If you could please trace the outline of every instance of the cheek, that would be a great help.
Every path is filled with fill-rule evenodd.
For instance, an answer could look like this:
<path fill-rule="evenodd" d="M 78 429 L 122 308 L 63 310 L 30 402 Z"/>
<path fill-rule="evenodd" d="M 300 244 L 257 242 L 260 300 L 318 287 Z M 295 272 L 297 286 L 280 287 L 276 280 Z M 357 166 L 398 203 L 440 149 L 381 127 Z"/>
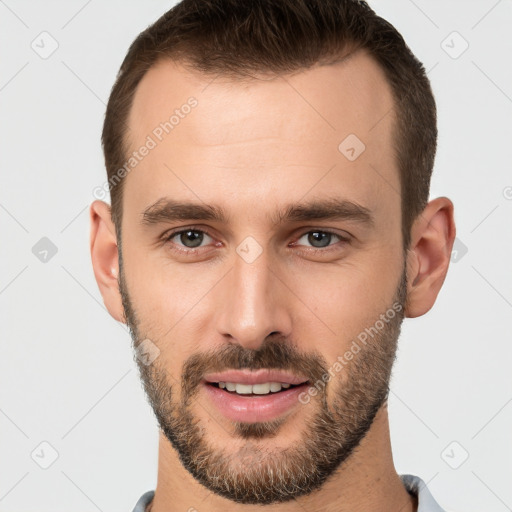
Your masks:
<path fill-rule="evenodd" d="M 166 258 L 163 249 L 147 249 L 132 244 L 132 250 L 123 250 L 123 256 L 126 278 L 128 283 L 129 291 L 141 324 L 150 322 L 152 327 L 160 327 L 168 330 L 178 323 L 212 286 L 213 276 L 202 267 L 199 274 L 199 268 L 192 265 L 184 265 L 172 264 L 171 258 Z"/>
<path fill-rule="evenodd" d="M 307 314 L 302 316 L 304 322 L 300 329 L 302 339 L 308 340 L 312 347 L 321 351 L 329 364 L 335 361 L 338 356 L 344 353 L 361 332 L 373 325 L 379 318 L 391 306 L 399 278 L 398 268 L 389 268 L 385 271 L 374 263 L 365 268 L 349 266 L 328 271 L 324 268 L 314 272 L 303 273 L 297 281 L 297 288 L 307 291 L 303 299 L 313 314 Z"/>
<path fill-rule="evenodd" d="M 125 259 L 125 272 L 131 301 L 136 313 L 140 334 L 156 343 L 161 352 L 160 364 L 170 371 L 177 379 L 182 368 L 183 361 L 198 350 L 201 341 L 208 339 L 207 332 L 208 324 L 211 328 L 212 299 L 215 293 L 215 285 L 221 280 L 223 267 L 214 268 L 205 266 L 183 265 L 172 264 L 160 256 L 156 258 L 150 254 L 135 250 Z"/>

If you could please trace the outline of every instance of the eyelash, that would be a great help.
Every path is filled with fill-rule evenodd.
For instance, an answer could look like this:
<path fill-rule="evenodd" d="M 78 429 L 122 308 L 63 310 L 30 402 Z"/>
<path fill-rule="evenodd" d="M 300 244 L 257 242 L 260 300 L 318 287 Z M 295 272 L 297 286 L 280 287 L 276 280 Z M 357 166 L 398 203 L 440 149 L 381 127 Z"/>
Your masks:
<path fill-rule="evenodd" d="M 178 235 L 191 231 L 205 234 L 213 239 L 215 238 L 207 231 L 191 226 L 192 227 L 182 228 L 171 232 L 165 233 L 162 237 L 164 243 L 169 244 L 173 250 L 185 255 L 193 255 L 204 247 L 192 248 L 184 248 L 181 246 L 177 246 L 170 241 Z M 311 229 L 301 233 L 298 239 L 302 238 L 305 235 L 316 232 L 320 233 L 329 234 L 339 238 L 339 243 L 345 244 L 350 243 L 350 239 L 328 229 Z M 315 254 L 319 252 L 325 254 L 333 250 L 337 250 L 336 244 L 333 245 L 330 245 L 324 248 L 309 247 L 305 249 L 306 252 Z"/>

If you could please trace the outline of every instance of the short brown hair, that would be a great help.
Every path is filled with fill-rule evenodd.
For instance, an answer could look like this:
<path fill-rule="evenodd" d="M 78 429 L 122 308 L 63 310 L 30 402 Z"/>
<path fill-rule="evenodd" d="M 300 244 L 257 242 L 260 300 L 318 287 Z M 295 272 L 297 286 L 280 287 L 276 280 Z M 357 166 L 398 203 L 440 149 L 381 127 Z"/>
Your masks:
<path fill-rule="evenodd" d="M 357 49 L 365 48 L 384 71 L 393 92 L 396 115 L 393 138 L 401 186 L 402 234 L 404 249 L 409 247 L 412 222 L 422 212 L 428 201 L 431 175 L 435 158 L 437 135 L 435 100 L 423 65 L 412 53 L 397 30 L 388 22 L 377 15 L 364 1 L 348 0 L 182 0 L 140 34 L 131 45 L 119 71 L 108 102 L 102 136 L 102 141 L 109 183 L 127 159 L 126 127 L 135 91 L 146 72 L 161 59 L 172 59 L 206 74 L 226 75 L 234 78 L 248 76 L 252 73 L 286 73 L 308 68 L 316 64 L 334 63 Z M 119 238 L 122 213 L 123 179 L 110 188 L 112 217 Z"/>

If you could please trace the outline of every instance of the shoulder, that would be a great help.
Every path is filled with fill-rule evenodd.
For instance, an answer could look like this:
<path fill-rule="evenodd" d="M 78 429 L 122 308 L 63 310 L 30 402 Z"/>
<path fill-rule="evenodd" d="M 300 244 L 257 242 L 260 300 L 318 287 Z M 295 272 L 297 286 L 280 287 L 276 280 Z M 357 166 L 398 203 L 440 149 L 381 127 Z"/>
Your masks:
<path fill-rule="evenodd" d="M 441 507 L 434 498 L 430 492 L 425 482 L 418 476 L 407 474 L 402 474 L 400 477 L 405 487 L 409 493 L 418 497 L 418 508 L 417 512 L 449 512 Z"/>
<path fill-rule="evenodd" d="M 152 500 L 154 496 L 155 491 L 154 490 L 150 490 L 150 491 L 145 492 L 139 499 L 136 504 L 134 510 L 133 508 L 133 512 L 145 512 L 147 506 Z"/>

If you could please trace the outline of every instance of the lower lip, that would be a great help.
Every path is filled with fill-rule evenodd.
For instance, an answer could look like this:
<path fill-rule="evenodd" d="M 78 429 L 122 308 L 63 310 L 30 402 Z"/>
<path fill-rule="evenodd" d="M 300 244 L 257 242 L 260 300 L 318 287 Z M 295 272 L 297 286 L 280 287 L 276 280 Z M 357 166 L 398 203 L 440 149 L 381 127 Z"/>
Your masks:
<path fill-rule="evenodd" d="M 224 416 L 233 421 L 244 422 L 255 422 L 270 421 L 282 415 L 300 403 L 299 400 L 299 395 L 307 389 L 308 385 L 307 383 L 275 393 L 271 393 L 267 395 L 239 395 L 206 383 L 202 383 L 205 391 L 213 403 Z"/>

